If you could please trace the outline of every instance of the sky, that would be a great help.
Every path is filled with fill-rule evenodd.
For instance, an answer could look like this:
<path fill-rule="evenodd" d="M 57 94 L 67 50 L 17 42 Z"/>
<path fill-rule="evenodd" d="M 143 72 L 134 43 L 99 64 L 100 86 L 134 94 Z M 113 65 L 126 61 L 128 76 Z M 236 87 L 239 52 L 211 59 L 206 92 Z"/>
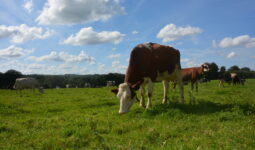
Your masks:
<path fill-rule="evenodd" d="M 42 0 L 0 0 L 0 72 L 3 73 L 12 68 L 25 74 L 91 74 L 124 73 L 128 65 L 130 52 L 137 44 L 148 42 L 152 42 L 171 46 L 179 50 L 181 54 L 181 64 L 183 68 L 199 66 L 205 62 L 215 62 L 219 67 L 224 66 L 228 68 L 237 64 L 240 68 L 245 67 L 249 67 L 255 71 L 255 0 L 249 0 L 139 0 Z"/>

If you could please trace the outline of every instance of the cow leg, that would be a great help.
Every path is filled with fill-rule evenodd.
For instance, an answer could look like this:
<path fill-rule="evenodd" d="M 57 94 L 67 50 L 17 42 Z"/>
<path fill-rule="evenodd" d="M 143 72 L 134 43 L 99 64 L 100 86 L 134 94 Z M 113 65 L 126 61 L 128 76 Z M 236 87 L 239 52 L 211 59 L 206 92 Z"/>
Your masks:
<path fill-rule="evenodd" d="M 173 88 L 175 91 L 177 83 L 176 81 L 173 81 Z"/>
<path fill-rule="evenodd" d="M 196 80 L 196 92 L 198 92 L 198 80 Z"/>
<path fill-rule="evenodd" d="M 152 96 L 154 83 L 150 80 L 149 79 L 148 86 L 148 92 L 147 90 L 148 94 L 147 92 L 148 96 L 148 99 L 146 109 L 147 107 L 147 109 L 152 107 Z"/>
<path fill-rule="evenodd" d="M 168 93 L 169 85 L 169 81 L 165 80 L 161 81 L 163 82 L 164 94 L 164 95 L 163 99 L 162 104 L 166 104 L 168 100 Z"/>
<path fill-rule="evenodd" d="M 145 108 L 145 85 L 143 85 L 145 84 L 141 85 L 140 90 L 141 95 L 140 106 Z"/>
<path fill-rule="evenodd" d="M 194 88 L 194 83 L 195 82 L 191 81 L 191 88 L 192 92 Z"/>
<path fill-rule="evenodd" d="M 180 69 L 176 69 L 176 75 L 177 81 L 179 85 L 181 98 L 181 102 L 184 103 L 184 87 L 181 73 Z"/>

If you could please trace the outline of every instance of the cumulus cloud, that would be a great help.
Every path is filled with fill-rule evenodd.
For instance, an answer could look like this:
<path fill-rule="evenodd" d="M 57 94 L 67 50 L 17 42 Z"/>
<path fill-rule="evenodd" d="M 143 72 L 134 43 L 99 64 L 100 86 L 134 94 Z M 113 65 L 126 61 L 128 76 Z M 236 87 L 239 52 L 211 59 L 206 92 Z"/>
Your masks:
<path fill-rule="evenodd" d="M 112 64 L 112 70 L 110 71 L 115 72 L 124 73 L 126 71 L 127 67 L 127 66 L 121 64 L 120 61 L 113 61 Z"/>
<path fill-rule="evenodd" d="M 234 52 L 230 52 L 226 57 L 227 58 L 232 58 L 238 55 Z"/>
<path fill-rule="evenodd" d="M 63 25 L 70 24 L 85 23 L 97 21 L 103 21 L 107 20 L 113 16 L 119 14 L 123 14 L 124 12 L 124 7 L 120 6 L 120 4 L 119 0 L 71 0 L 73 1 L 67 0 L 48 0 L 45 4 L 43 9 L 40 14 L 37 18 L 36 21 L 40 24 L 48 25 L 51 24 L 56 24 Z"/>
<path fill-rule="evenodd" d="M 132 35 L 133 33 L 134 35 L 140 33 L 137 31 L 132 31 Z"/>
<path fill-rule="evenodd" d="M 121 54 L 112 54 L 108 56 L 107 57 L 107 58 L 112 59 L 120 58 L 121 56 Z"/>
<path fill-rule="evenodd" d="M 39 57 L 33 56 L 29 57 L 29 59 L 37 61 L 51 61 L 68 62 L 88 62 L 92 64 L 96 63 L 95 62 L 95 58 L 87 55 L 84 51 L 81 51 L 80 54 L 76 55 L 72 55 L 64 52 L 58 52 L 60 53 L 53 51 L 51 52 L 50 53 L 50 54 Z"/>
<path fill-rule="evenodd" d="M 25 42 L 29 40 L 40 39 L 44 39 L 52 35 L 54 32 L 53 30 L 49 30 L 45 31 L 41 28 L 37 27 L 30 27 L 25 24 L 21 24 L 20 26 L 10 26 L 0 25 L 0 39 L 10 37 L 12 43 L 21 43 Z"/>
<path fill-rule="evenodd" d="M 28 11 L 28 13 L 31 13 L 33 9 L 33 4 L 32 0 L 25 0 L 23 5 L 22 6 L 24 9 Z"/>
<path fill-rule="evenodd" d="M 220 41 L 218 45 L 219 47 L 224 48 L 235 47 L 239 46 L 243 46 L 247 48 L 250 48 L 255 47 L 255 38 L 253 38 L 248 35 L 242 35 L 234 38 L 228 37 L 227 37 Z"/>
<path fill-rule="evenodd" d="M 157 39 L 158 38 L 162 39 L 163 42 L 166 42 L 175 41 L 183 37 L 189 36 L 201 33 L 203 31 L 198 27 L 193 27 L 189 26 L 185 27 L 178 27 L 174 24 L 169 24 L 167 25 L 161 29 L 157 35 Z"/>
<path fill-rule="evenodd" d="M 109 31 L 95 32 L 92 27 L 88 27 L 86 28 L 82 28 L 79 32 L 74 35 L 69 36 L 63 43 L 65 44 L 76 45 L 90 45 L 106 43 L 112 43 L 116 44 L 120 43 L 125 35 L 120 33 L 121 32 L 115 31 Z"/>
<path fill-rule="evenodd" d="M 0 49 L 0 58 L 16 58 L 24 56 L 29 54 L 33 52 L 33 50 L 26 50 L 22 48 L 17 47 L 14 45 L 12 45 L 4 49 Z"/>
<path fill-rule="evenodd" d="M 181 58 L 181 63 L 185 65 L 183 65 L 181 66 L 188 67 L 193 67 L 200 66 L 200 62 L 199 64 L 196 60 L 187 58 L 183 58 L 182 60 Z"/>

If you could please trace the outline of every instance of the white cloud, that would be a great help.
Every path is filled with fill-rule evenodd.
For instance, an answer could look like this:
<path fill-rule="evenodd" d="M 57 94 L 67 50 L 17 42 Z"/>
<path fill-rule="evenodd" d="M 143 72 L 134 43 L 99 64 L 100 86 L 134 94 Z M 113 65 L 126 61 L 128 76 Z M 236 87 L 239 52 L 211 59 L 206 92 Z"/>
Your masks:
<path fill-rule="evenodd" d="M 112 63 L 112 67 L 116 67 L 120 65 L 120 61 L 113 61 Z"/>
<path fill-rule="evenodd" d="M 108 56 L 107 57 L 107 58 L 112 59 L 120 58 L 121 56 L 121 54 L 112 54 Z"/>
<path fill-rule="evenodd" d="M 12 43 L 22 43 L 29 40 L 40 39 L 44 39 L 52 35 L 54 32 L 53 30 L 49 30 L 45 31 L 41 28 L 37 27 L 30 27 L 25 24 L 21 24 L 20 26 L 10 26 L 0 25 L 0 39 L 10 37 Z"/>
<path fill-rule="evenodd" d="M 29 57 L 29 59 L 37 61 L 51 61 L 68 62 L 88 62 L 92 64 L 96 63 L 95 62 L 95 58 L 87 55 L 84 51 L 81 51 L 80 54 L 76 55 L 72 55 L 64 52 L 58 52 L 60 53 L 53 51 L 51 52 L 50 53 L 50 54 L 39 57 L 33 56 Z"/>
<path fill-rule="evenodd" d="M 107 20 L 113 16 L 118 14 L 122 14 L 124 13 L 124 9 L 120 4 L 119 0 L 48 0 L 45 4 L 43 9 L 40 15 L 37 17 L 36 21 L 40 24 L 48 25 L 51 24 L 58 24 L 63 25 L 70 24 L 85 23 L 97 21 L 103 21 Z"/>
<path fill-rule="evenodd" d="M 10 69 L 14 69 L 22 72 L 22 74 L 87 74 L 89 73 L 87 68 L 85 66 L 77 64 L 63 63 L 56 65 L 50 65 L 34 63 L 28 63 L 23 61 L 17 60 L 13 60 L 9 61 L 5 61 L 1 62 L 1 65 L 0 72 L 4 72 Z"/>
<path fill-rule="evenodd" d="M 182 67 L 195 67 L 200 66 L 200 62 L 199 64 L 196 60 L 187 58 L 184 58 L 182 59 L 181 60 L 182 65 L 183 63 Z"/>
<path fill-rule="evenodd" d="M 234 52 L 230 52 L 227 56 L 226 58 L 232 58 L 238 55 Z"/>
<path fill-rule="evenodd" d="M 32 12 L 33 8 L 33 4 L 32 0 L 25 0 L 23 5 L 21 6 L 30 13 Z"/>
<path fill-rule="evenodd" d="M 132 35 L 133 33 L 134 35 L 140 33 L 137 31 L 132 31 Z"/>
<path fill-rule="evenodd" d="M 74 35 L 69 36 L 63 43 L 65 44 L 78 45 L 89 45 L 107 43 L 112 43 L 116 44 L 120 43 L 125 35 L 120 33 L 121 32 L 115 31 L 109 31 L 95 32 L 92 27 L 88 27 L 86 28 L 82 28 L 79 32 Z"/>
<path fill-rule="evenodd" d="M 189 26 L 185 27 L 178 27 L 174 24 L 169 24 L 167 25 L 163 28 L 161 29 L 157 35 L 157 38 L 162 38 L 162 41 L 165 42 L 175 41 L 183 37 L 188 36 L 189 36 L 201 33 L 203 31 L 198 27 L 193 27 Z"/>
<path fill-rule="evenodd" d="M 33 50 L 26 50 L 22 48 L 17 47 L 14 45 L 12 45 L 4 49 L 0 49 L 0 58 L 16 58 L 24 56 L 29 54 L 33 52 Z"/>
<path fill-rule="evenodd" d="M 185 59 L 181 59 L 181 62 L 185 63 L 191 60 L 187 58 L 183 58 Z"/>
<path fill-rule="evenodd" d="M 227 37 L 220 41 L 218 46 L 222 48 L 227 48 L 232 47 L 243 46 L 247 48 L 250 48 L 255 47 L 255 38 L 253 38 L 248 35 L 242 35 L 234 38 L 228 37 Z"/>
<path fill-rule="evenodd" d="M 111 72 L 125 73 L 125 72 L 127 68 L 127 66 L 123 65 L 121 65 L 120 61 L 114 61 L 112 62 L 112 66 L 111 70 L 112 68 Z"/>
<path fill-rule="evenodd" d="M 212 42 L 212 46 L 213 48 L 217 48 L 218 46 L 217 42 L 214 40 Z"/>

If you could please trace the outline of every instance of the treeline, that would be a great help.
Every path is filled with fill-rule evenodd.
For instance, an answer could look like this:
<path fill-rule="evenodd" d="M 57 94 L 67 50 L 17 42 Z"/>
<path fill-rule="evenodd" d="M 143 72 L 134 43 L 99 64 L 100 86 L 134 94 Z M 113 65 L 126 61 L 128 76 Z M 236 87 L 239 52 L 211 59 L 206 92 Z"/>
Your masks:
<path fill-rule="evenodd" d="M 15 82 L 16 78 L 25 77 L 33 77 L 35 78 L 41 83 L 44 88 L 54 88 L 58 87 L 61 88 L 65 88 L 67 84 L 68 86 L 73 88 L 77 87 L 81 88 L 86 87 L 100 87 L 105 86 L 107 85 L 107 81 L 114 81 L 117 85 L 124 82 L 124 76 L 123 74 L 113 73 L 105 74 L 83 75 L 76 75 L 72 74 L 60 75 L 39 75 L 35 74 L 29 75 L 24 75 L 20 72 L 15 70 L 8 70 L 7 72 L 3 73 L 0 72 L 0 88 L 8 89 L 12 89 Z M 255 78 L 255 71 L 254 71 L 247 67 L 239 68 L 239 67 L 235 65 L 227 69 L 224 65 L 219 68 L 217 64 L 213 62 L 210 66 L 210 72 L 208 72 L 205 76 L 206 78 L 211 80 L 218 79 L 226 73 L 231 73 L 235 72 L 236 73 L 240 76 L 244 78 Z"/>
<path fill-rule="evenodd" d="M 105 86 L 107 85 L 107 81 L 114 81 L 117 85 L 124 82 L 124 75 L 122 74 L 114 73 L 104 74 L 98 75 L 100 74 L 88 75 L 76 75 L 72 74 L 60 75 L 37 75 L 39 74 L 24 75 L 20 72 L 15 70 L 9 70 L 5 73 L 1 73 L 0 71 L 0 88 L 5 89 L 12 89 L 15 82 L 16 78 L 25 77 L 32 77 L 37 79 L 41 84 L 44 88 L 64 88 L 68 85 L 69 88 L 74 88 L 79 87 L 77 88 L 90 87 L 100 87 Z"/>
<path fill-rule="evenodd" d="M 213 80 L 221 78 L 226 74 L 229 73 L 236 73 L 242 78 L 255 78 L 255 71 L 250 69 L 251 68 L 246 67 L 240 68 L 236 65 L 229 67 L 231 68 L 226 69 L 226 67 L 225 66 L 221 66 L 220 69 L 217 64 L 213 62 L 214 63 L 210 63 L 210 72 L 209 72 L 205 74 L 205 78 L 210 79 L 208 80 Z"/>

